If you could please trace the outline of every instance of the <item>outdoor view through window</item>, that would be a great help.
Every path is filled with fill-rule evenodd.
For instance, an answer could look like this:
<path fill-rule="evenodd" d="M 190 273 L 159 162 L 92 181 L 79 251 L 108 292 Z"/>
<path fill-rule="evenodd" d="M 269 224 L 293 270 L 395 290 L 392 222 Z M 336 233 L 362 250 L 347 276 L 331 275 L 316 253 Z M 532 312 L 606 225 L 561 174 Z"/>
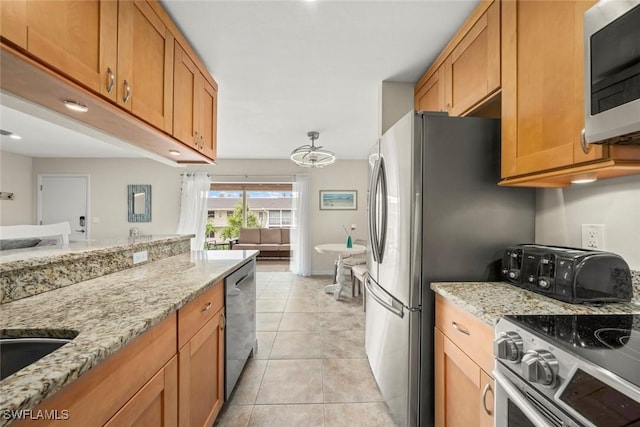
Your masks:
<path fill-rule="evenodd" d="M 208 218 L 206 228 L 206 244 L 209 249 L 229 249 L 228 241 L 238 237 L 240 227 L 255 228 L 292 227 L 294 219 L 292 212 L 292 184 L 230 184 L 212 184 L 208 202 Z"/>

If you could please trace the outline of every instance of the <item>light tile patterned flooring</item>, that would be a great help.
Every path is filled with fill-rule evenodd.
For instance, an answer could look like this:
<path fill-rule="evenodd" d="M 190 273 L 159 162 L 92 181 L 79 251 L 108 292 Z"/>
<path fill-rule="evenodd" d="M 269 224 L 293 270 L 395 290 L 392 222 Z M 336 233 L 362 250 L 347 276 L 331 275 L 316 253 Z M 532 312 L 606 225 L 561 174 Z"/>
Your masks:
<path fill-rule="evenodd" d="M 364 316 L 361 297 L 354 299 L 343 297 L 338 301 L 323 292 L 323 286 L 332 282 L 330 276 L 301 278 L 285 271 L 287 267 L 277 263 L 259 262 L 257 276 L 257 324 L 258 352 L 247 364 L 234 392 L 216 421 L 216 426 L 252 427 L 257 426 L 279 427 L 300 426 L 390 427 L 394 425 L 371 373 L 364 349 Z"/>

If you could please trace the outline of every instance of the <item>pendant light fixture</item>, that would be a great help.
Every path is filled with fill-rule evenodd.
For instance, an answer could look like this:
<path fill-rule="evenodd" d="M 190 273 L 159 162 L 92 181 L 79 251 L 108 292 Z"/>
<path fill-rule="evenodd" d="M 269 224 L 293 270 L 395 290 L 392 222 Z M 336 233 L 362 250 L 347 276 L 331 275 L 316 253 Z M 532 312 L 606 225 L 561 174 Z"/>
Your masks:
<path fill-rule="evenodd" d="M 293 150 L 290 156 L 291 160 L 296 164 L 302 167 L 307 167 L 311 168 L 316 167 L 323 167 L 334 163 L 336 159 L 335 153 L 324 149 L 320 146 L 316 147 L 315 142 L 319 137 L 319 132 L 311 131 L 306 134 L 311 140 L 311 145 L 304 145 Z"/>

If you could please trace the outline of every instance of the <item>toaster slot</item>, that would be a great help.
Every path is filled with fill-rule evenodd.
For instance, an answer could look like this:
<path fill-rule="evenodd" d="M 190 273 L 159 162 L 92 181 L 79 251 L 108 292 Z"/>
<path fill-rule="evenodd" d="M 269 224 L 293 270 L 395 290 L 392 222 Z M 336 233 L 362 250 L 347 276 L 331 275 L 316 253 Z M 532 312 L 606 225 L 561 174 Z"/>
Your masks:
<path fill-rule="evenodd" d="M 503 278 L 513 283 L 520 283 L 521 272 L 522 266 L 522 262 L 523 250 L 518 248 L 514 248 L 505 250 L 502 263 L 502 271 L 501 271 Z"/>
<path fill-rule="evenodd" d="M 546 254 L 541 257 L 538 268 L 537 280 L 537 284 L 540 289 L 547 291 L 553 291 L 554 286 L 555 268 L 555 261 L 554 256 L 550 254 Z"/>

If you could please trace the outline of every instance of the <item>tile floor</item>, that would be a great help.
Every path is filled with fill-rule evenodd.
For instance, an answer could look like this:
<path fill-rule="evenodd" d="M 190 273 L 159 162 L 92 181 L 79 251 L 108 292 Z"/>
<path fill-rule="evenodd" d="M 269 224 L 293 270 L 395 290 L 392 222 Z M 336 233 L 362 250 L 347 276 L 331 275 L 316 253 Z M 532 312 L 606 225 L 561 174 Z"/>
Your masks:
<path fill-rule="evenodd" d="M 312 426 L 385 427 L 394 425 L 368 366 L 364 345 L 364 317 L 361 298 L 352 299 L 344 297 L 337 301 L 323 291 L 323 286 L 332 282 L 330 276 L 301 278 L 288 272 L 286 264 L 274 262 L 259 262 L 257 276 L 257 324 L 258 352 L 248 363 L 229 401 L 225 405 L 215 425 L 241 427 L 252 426 L 286 427 Z"/>

